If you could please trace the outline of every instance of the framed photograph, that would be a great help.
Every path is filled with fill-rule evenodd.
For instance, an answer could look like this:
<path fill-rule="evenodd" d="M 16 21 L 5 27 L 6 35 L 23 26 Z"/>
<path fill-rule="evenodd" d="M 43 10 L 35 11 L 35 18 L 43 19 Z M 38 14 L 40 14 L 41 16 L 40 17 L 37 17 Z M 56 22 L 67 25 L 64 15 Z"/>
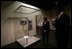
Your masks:
<path fill-rule="evenodd" d="M 32 21 L 30 20 L 28 20 L 28 24 L 29 22 L 28 26 L 28 30 L 32 30 Z"/>
<path fill-rule="evenodd" d="M 21 17 L 20 24 L 22 25 L 26 25 L 28 22 L 28 18 L 26 17 L 22 18 Z"/>

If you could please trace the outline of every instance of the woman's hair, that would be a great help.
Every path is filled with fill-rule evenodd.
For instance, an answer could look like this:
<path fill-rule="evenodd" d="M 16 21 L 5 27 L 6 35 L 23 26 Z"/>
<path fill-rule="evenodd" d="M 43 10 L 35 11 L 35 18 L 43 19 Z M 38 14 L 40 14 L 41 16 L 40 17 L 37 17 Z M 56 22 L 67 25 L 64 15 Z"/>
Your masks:
<path fill-rule="evenodd" d="M 47 17 L 42 18 L 46 20 L 47 20 Z"/>
<path fill-rule="evenodd" d="M 58 6 L 57 10 L 60 12 L 64 11 L 63 10 L 63 6 Z"/>

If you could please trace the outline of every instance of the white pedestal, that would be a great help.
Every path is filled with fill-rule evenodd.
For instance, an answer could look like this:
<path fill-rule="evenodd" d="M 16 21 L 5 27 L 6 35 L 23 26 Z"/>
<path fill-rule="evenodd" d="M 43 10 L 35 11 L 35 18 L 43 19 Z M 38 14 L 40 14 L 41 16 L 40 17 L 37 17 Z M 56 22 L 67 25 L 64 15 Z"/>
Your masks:
<path fill-rule="evenodd" d="M 21 44 L 24 48 L 38 41 L 39 40 L 41 39 L 33 36 L 32 36 L 28 38 L 26 43 L 26 39 L 25 41 L 24 37 L 17 40 L 17 42 Z"/>

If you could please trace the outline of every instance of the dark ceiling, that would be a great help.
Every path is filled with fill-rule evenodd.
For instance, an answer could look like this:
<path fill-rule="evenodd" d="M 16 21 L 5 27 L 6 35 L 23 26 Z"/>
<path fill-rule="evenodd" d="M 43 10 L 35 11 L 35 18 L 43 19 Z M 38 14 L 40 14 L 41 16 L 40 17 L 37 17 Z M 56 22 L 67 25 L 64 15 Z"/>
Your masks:
<path fill-rule="evenodd" d="M 59 6 L 63 6 L 71 4 L 71 1 L 67 0 L 69 1 L 65 0 L 40 0 L 42 1 L 36 0 L 25 0 L 23 1 L 19 1 L 21 2 L 29 4 L 40 8 L 46 10 L 59 7 Z"/>

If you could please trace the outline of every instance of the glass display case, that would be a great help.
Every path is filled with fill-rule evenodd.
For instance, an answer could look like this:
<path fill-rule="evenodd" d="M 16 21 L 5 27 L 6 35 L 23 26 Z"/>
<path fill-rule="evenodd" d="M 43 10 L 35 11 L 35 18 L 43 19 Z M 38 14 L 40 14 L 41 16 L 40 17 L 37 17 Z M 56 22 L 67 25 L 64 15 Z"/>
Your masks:
<path fill-rule="evenodd" d="M 35 37 L 33 34 L 35 33 L 35 25 L 37 25 L 35 24 L 35 19 L 32 17 L 34 19 L 30 20 L 31 16 L 29 17 L 27 15 L 32 14 L 27 11 L 26 13 L 23 9 L 30 10 L 32 11 L 32 13 L 35 12 L 36 10 L 24 6 L 21 6 L 17 10 L 15 10 L 14 15 L 15 17 L 14 17 L 14 33 L 15 33 L 15 39 L 19 44 L 22 45 L 23 47 L 26 47 L 36 42 L 41 39 L 37 37 Z M 20 9 L 21 11 L 19 11 Z M 33 22 L 33 23 L 32 23 Z M 34 25 L 34 26 L 33 26 Z M 32 33 L 31 33 L 32 32 Z M 30 35 L 31 34 L 31 35 Z"/>

